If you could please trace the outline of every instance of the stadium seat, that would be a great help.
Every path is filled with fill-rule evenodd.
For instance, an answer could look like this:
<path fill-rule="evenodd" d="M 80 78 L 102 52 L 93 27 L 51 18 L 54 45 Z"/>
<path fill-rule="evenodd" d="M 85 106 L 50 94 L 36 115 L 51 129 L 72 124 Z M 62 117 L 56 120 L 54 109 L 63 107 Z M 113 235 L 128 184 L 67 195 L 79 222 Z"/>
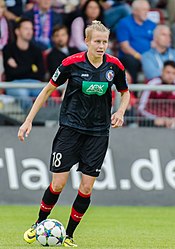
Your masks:
<path fill-rule="evenodd" d="M 42 52 L 43 60 L 46 72 L 48 71 L 47 61 L 47 57 L 50 51 L 50 49 L 46 49 L 48 50 L 45 50 Z"/>
<path fill-rule="evenodd" d="M 152 8 L 148 13 L 148 19 L 156 23 L 157 24 L 165 24 L 165 18 L 164 14 L 162 10 L 157 8 Z"/>

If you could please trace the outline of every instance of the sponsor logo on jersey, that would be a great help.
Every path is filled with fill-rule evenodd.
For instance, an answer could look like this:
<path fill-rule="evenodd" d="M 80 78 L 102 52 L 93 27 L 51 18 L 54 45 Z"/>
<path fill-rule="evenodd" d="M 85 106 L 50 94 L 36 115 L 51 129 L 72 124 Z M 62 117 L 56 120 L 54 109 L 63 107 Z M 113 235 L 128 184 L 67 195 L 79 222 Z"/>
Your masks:
<path fill-rule="evenodd" d="M 106 73 L 106 78 L 108 81 L 112 81 L 114 77 L 114 71 L 112 70 L 108 70 Z"/>
<path fill-rule="evenodd" d="M 81 77 L 89 77 L 89 74 L 85 73 L 81 74 Z"/>
<path fill-rule="evenodd" d="M 100 96 L 106 93 L 108 86 L 108 82 L 95 82 L 83 81 L 82 85 L 82 89 L 83 93 L 87 94 L 88 95 L 92 95 L 96 94 L 96 95 Z"/>
<path fill-rule="evenodd" d="M 52 77 L 52 80 L 55 81 L 57 80 L 61 72 L 60 72 L 58 68 L 57 68 L 55 72 Z"/>

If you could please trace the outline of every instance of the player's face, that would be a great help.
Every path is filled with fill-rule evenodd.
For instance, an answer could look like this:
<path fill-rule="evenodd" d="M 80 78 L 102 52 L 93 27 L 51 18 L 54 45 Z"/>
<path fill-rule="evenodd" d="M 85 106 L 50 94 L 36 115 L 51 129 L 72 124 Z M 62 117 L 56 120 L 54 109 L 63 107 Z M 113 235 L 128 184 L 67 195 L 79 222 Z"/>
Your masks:
<path fill-rule="evenodd" d="M 88 47 L 88 51 L 90 55 L 96 57 L 94 58 L 103 57 L 104 54 L 108 46 L 108 44 L 109 34 L 107 32 L 93 31 L 92 32 L 91 37 L 92 38 L 86 39 L 86 43 Z"/>
<path fill-rule="evenodd" d="M 169 65 L 167 66 L 163 69 L 162 78 L 164 82 L 164 83 L 168 84 L 172 84 L 175 80 L 175 68 L 173 68 L 173 67 Z"/>

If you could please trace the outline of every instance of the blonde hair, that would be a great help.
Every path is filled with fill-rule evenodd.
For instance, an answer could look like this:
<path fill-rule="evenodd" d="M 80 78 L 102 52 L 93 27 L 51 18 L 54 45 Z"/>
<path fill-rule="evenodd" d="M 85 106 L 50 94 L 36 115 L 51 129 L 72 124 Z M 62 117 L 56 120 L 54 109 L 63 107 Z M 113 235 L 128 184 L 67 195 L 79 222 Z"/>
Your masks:
<path fill-rule="evenodd" d="M 110 30 L 101 23 L 101 21 L 94 20 L 93 22 L 92 20 L 92 24 L 88 26 L 85 30 L 85 35 L 87 39 L 90 39 L 92 34 L 92 31 L 97 31 L 104 32 L 108 33 L 108 35 L 110 34 Z"/>

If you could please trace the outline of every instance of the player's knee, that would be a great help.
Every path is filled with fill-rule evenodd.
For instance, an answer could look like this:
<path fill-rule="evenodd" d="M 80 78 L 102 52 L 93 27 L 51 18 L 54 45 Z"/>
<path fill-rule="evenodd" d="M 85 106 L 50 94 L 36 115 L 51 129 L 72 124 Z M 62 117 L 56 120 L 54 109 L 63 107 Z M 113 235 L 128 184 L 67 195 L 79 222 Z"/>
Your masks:
<path fill-rule="evenodd" d="M 87 184 L 82 184 L 84 185 L 81 185 L 80 191 L 84 194 L 90 194 L 92 191 L 92 187 L 91 186 Z"/>
<path fill-rule="evenodd" d="M 65 184 L 62 183 L 52 182 L 52 188 L 54 192 L 61 192 L 63 189 L 65 185 Z"/>

